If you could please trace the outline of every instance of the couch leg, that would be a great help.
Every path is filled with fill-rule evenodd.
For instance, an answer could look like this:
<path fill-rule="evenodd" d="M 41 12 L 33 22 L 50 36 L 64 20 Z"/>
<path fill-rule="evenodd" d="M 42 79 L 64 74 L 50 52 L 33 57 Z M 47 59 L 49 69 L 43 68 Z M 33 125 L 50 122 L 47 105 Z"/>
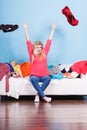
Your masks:
<path fill-rule="evenodd" d="M 0 97 L 0 101 L 4 99 L 6 97 L 1 95 Z"/>

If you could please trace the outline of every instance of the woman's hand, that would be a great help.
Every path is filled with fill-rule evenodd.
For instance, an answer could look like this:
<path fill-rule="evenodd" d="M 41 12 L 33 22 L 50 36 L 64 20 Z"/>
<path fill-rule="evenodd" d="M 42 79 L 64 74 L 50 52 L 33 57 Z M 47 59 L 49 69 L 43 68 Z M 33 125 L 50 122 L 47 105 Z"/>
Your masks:
<path fill-rule="evenodd" d="M 24 23 L 23 26 L 25 32 L 26 40 L 30 40 L 28 32 L 28 27 L 26 23 Z"/>
<path fill-rule="evenodd" d="M 24 23 L 23 26 L 24 29 L 27 29 L 28 27 L 26 23 Z"/>
<path fill-rule="evenodd" d="M 56 24 L 54 23 L 52 23 L 52 29 L 55 30 L 56 26 Z"/>
<path fill-rule="evenodd" d="M 56 26 L 56 24 L 54 23 L 52 23 L 52 29 L 50 34 L 49 39 L 52 40 L 54 33 Z"/>

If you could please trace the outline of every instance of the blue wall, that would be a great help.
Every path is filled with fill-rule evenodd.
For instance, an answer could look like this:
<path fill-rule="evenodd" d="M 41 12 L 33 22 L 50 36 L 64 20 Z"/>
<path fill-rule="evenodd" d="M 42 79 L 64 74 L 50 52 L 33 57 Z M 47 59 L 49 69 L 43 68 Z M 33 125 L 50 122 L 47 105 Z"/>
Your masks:
<path fill-rule="evenodd" d="M 54 21 L 56 24 L 56 28 L 51 49 L 48 56 L 48 63 L 50 64 L 65 63 L 72 63 L 78 60 L 86 60 L 87 58 L 87 30 L 87 14 L 86 16 L 87 8 L 87 0 L 81 1 L 83 0 L 55 0 L 57 1 L 51 0 L 6 0 L 0 0 L 0 24 L 18 24 L 19 28 L 16 30 L 12 32 L 4 33 L 4 32 L 0 30 L 0 62 L 7 62 L 11 60 L 16 60 L 18 63 L 26 61 L 29 61 L 29 58 L 26 46 L 26 42 L 24 32 L 22 25 L 23 23 L 27 23 L 29 28 L 29 34 L 32 41 L 41 40 L 45 45 L 45 41 L 48 39 L 51 29 L 51 23 Z M 67 22 L 66 17 L 62 14 L 61 10 L 67 5 L 69 7 L 76 18 L 79 19 L 79 25 L 77 26 L 72 26 Z"/>

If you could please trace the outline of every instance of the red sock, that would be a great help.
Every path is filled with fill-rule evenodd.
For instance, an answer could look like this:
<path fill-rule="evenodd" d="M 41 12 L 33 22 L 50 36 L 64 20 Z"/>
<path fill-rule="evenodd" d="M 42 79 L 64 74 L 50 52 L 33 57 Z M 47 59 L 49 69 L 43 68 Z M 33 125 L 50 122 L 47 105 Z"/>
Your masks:
<path fill-rule="evenodd" d="M 65 6 L 62 10 L 62 14 L 64 14 L 66 16 L 67 20 L 69 23 L 70 24 L 73 26 L 74 26 L 78 25 L 78 21 L 79 22 L 74 16 L 70 10 L 68 6 Z"/>

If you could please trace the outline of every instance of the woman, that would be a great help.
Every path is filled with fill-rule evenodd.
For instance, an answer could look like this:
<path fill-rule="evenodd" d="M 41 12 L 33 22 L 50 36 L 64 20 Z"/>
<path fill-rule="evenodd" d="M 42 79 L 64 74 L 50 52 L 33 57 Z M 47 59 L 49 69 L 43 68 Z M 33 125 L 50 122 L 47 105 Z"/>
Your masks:
<path fill-rule="evenodd" d="M 24 32 L 25 30 L 26 42 L 27 46 L 29 55 L 30 57 L 30 80 L 35 89 L 36 89 L 37 93 L 35 97 L 35 100 L 33 101 L 38 102 L 40 101 L 40 97 L 42 97 L 43 100 L 47 102 L 51 102 L 52 98 L 50 97 L 45 96 L 44 92 L 43 92 L 47 87 L 49 84 L 51 80 L 51 76 L 50 78 L 48 69 L 47 60 L 47 56 L 50 49 L 50 45 L 51 45 L 54 32 L 56 25 L 55 27 L 55 23 L 53 23 L 52 26 L 52 30 L 48 39 L 44 48 L 43 45 L 40 41 L 36 41 L 33 45 L 28 34 L 28 29 L 27 24 L 23 24 Z M 43 84 L 38 84 L 41 82 Z"/>

